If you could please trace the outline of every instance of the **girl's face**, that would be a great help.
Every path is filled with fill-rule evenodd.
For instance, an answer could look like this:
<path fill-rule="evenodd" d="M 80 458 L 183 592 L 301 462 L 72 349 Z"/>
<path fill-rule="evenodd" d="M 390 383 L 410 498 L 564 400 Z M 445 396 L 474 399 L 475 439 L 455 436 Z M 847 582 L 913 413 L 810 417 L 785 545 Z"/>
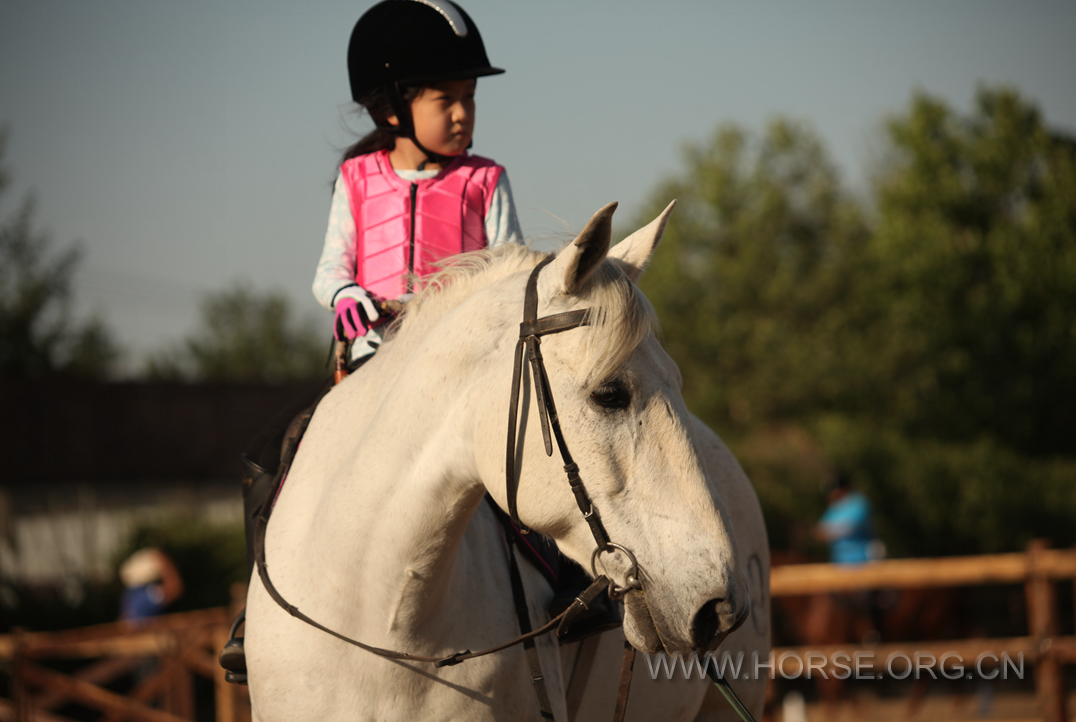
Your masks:
<path fill-rule="evenodd" d="M 411 111 L 417 139 L 426 148 L 433 152 L 447 156 L 458 156 L 470 145 L 474 128 L 476 79 L 440 82 L 424 88 L 411 103 Z M 396 124 L 394 115 L 389 121 Z"/>

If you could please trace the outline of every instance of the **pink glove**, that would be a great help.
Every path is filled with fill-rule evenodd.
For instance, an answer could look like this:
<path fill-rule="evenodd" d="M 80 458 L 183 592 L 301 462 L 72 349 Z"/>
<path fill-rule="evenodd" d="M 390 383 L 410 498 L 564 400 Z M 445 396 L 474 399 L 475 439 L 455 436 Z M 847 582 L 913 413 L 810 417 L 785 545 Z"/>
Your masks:
<path fill-rule="evenodd" d="M 376 303 L 361 286 L 351 286 L 340 291 L 337 295 L 334 308 L 335 312 L 335 334 L 338 341 L 353 341 L 356 337 L 365 335 L 369 329 L 376 327 L 380 318 Z"/>

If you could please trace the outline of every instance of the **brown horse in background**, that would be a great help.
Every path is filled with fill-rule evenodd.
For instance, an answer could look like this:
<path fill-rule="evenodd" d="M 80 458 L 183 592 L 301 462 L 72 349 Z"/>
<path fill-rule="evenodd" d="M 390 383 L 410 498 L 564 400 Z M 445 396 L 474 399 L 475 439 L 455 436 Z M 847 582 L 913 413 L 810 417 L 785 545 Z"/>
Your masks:
<path fill-rule="evenodd" d="M 884 589 L 870 591 L 774 597 L 772 601 L 774 647 L 785 646 L 872 645 L 882 643 L 931 641 L 961 637 L 963 631 L 957 590 L 933 587 Z M 814 673 L 811 678 L 817 686 L 819 698 L 830 716 L 835 712 L 837 704 L 848 699 L 845 682 L 827 673 L 826 678 Z M 914 683 L 908 702 L 909 717 L 917 711 L 929 686 L 931 676 L 925 675 Z M 771 566 L 812 562 L 804 554 L 771 551 Z M 781 704 L 778 688 L 781 679 L 779 674 L 768 688 L 766 716 L 772 720 L 771 709 Z"/>

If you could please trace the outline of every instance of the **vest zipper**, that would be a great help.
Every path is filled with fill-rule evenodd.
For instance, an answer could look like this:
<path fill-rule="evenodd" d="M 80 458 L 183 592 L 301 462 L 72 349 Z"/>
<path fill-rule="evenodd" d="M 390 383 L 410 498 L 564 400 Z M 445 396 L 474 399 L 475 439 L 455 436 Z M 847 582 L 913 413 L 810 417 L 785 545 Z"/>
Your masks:
<path fill-rule="evenodd" d="M 417 183 L 412 182 L 410 186 L 410 239 L 409 246 L 408 275 L 406 286 L 406 291 L 409 293 L 413 292 L 413 284 L 415 245 L 415 229 L 417 197 L 418 187 Z"/>

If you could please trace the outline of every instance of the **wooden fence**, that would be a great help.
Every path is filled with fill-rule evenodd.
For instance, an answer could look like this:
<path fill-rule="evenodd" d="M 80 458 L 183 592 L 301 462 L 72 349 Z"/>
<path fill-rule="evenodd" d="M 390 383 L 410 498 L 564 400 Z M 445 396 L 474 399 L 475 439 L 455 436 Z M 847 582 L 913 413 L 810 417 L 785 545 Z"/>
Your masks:
<path fill-rule="evenodd" d="M 109 624 L 60 632 L 28 633 L 0 636 L 0 659 L 10 666 L 13 697 L 10 701 L 0 699 L 0 722 L 65 722 L 53 712 L 71 702 L 100 711 L 108 722 L 177 722 L 194 719 L 193 679 L 197 675 L 213 681 L 216 722 L 242 722 L 250 717 L 246 688 L 226 683 L 215 656 L 225 641 L 234 610 L 221 608 L 155 618 L 136 628 L 123 624 Z M 993 584 L 1024 584 L 1027 598 L 1028 635 L 1014 638 L 958 640 L 917 644 L 916 649 L 940 658 L 947 651 L 968 659 L 984 653 L 1021 655 L 1033 666 L 1038 697 L 1044 722 L 1067 722 L 1062 664 L 1076 663 L 1076 636 L 1060 636 L 1055 583 L 1076 580 L 1076 550 L 1049 550 L 1043 542 L 1036 542 L 1023 554 L 882 561 L 856 567 L 815 564 L 774 567 L 771 576 L 771 594 L 775 597 L 903 587 L 947 587 Z M 793 654 L 820 653 L 830 659 L 837 652 L 869 651 L 875 667 L 888 667 L 891 657 L 908 651 L 908 644 L 858 648 L 854 646 L 783 648 L 774 651 L 778 665 Z M 141 679 L 125 696 L 109 690 L 104 685 L 141 667 Z M 42 660 L 95 660 L 66 675 L 41 665 Z M 146 659 L 155 661 L 152 670 L 145 669 Z"/>
<path fill-rule="evenodd" d="M 775 597 L 894 588 L 952 587 L 994 584 L 1023 584 L 1026 592 L 1028 635 L 1020 637 L 1001 639 L 968 639 L 916 644 L 915 651 L 922 652 L 927 660 L 933 655 L 936 664 L 947 651 L 964 660 L 974 659 L 984 654 L 1020 656 L 1033 665 L 1036 690 L 1041 715 L 1045 722 L 1068 722 L 1062 665 L 1076 663 L 1076 636 L 1059 636 L 1059 614 L 1055 584 L 1060 581 L 1072 582 L 1076 592 L 1076 550 L 1052 550 L 1042 540 L 1030 543 L 1027 553 L 941 558 L 878 561 L 860 566 L 821 564 L 777 566 L 771 571 L 771 595 Z M 775 650 L 776 664 L 783 664 L 782 658 L 798 667 L 810 652 L 830 661 L 839 651 L 851 655 L 861 652 L 875 669 L 887 669 L 900 654 L 908 659 L 909 644 L 905 643 L 861 647 L 846 645 L 830 647 L 790 647 Z M 789 669 L 786 674 L 795 674 L 797 669 Z"/>
<path fill-rule="evenodd" d="M 181 722 L 195 719 L 195 676 L 212 680 L 216 722 L 243 722 L 250 718 L 247 688 L 227 683 L 215 657 L 227 638 L 228 631 L 235 609 L 218 608 L 157 617 L 136 626 L 126 623 L 114 623 L 58 632 L 17 633 L 0 637 L 0 659 L 10 666 L 12 700 L 0 699 L 0 722 L 67 722 L 54 711 L 72 703 L 102 713 L 100 718 L 109 722 Z M 78 665 L 77 671 L 65 675 L 41 664 L 43 660 Z M 121 677 L 135 680 L 132 688 L 123 695 L 106 688 Z"/>

